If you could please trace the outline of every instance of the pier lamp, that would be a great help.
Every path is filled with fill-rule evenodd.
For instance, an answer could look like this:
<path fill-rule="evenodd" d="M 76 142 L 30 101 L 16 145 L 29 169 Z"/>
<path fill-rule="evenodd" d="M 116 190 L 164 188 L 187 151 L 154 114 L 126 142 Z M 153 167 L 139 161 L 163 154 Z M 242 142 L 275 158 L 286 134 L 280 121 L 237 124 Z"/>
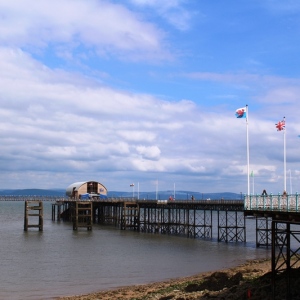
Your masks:
<path fill-rule="evenodd" d="M 130 184 L 130 187 L 132 187 L 133 195 L 132 197 L 134 198 L 134 183 Z"/>

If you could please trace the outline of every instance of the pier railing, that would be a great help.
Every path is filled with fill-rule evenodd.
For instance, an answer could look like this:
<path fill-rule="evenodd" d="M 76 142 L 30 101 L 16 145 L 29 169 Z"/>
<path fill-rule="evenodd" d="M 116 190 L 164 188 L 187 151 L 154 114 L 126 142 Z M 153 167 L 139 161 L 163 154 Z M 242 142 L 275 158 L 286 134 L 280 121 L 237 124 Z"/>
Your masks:
<path fill-rule="evenodd" d="M 81 201 L 104 202 L 116 202 L 129 201 L 135 202 L 137 201 L 141 203 L 156 203 L 160 204 L 177 203 L 185 203 L 208 204 L 239 204 L 243 203 L 243 200 L 231 200 L 227 199 L 217 200 L 212 199 L 210 200 L 187 200 L 183 199 L 171 200 L 167 200 L 145 199 L 138 199 L 138 197 L 110 197 L 103 199 L 76 199 L 70 198 L 66 196 L 55 196 L 33 195 L 0 195 L 0 201 L 32 201 L 36 200 L 45 201 L 50 201 L 54 202 L 59 201 Z"/>
<path fill-rule="evenodd" d="M 53 201 L 51 202 L 58 201 L 65 201 L 69 199 L 68 197 L 60 196 L 52 196 L 34 195 L 0 195 L 0 201 Z"/>
<path fill-rule="evenodd" d="M 291 195 L 286 194 L 286 195 L 279 194 L 277 195 L 269 194 L 271 195 L 245 195 L 244 208 L 246 210 L 251 210 L 274 211 L 296 212 L 300 212 L 300 198 L 298 193 Z"/>
<path fill-rule="evenodd" d="M 96 199 L 88 200 L 86 201 L 101 202 L 120 202 L 124 201 L 128 202 L 149 203 L 154 203 L 162 205 L 167 204 L 169 205 L 173 203 L 180 204 L 192 204 L 200 206 L 218 207 L 222 206 L 226 207 L 231 206 L 240 206 L 246 211 L 258 210 L 265 211 L 275 211 L 296 212 L 300 212 L 300 196 L 297 192 L 296 194 L 286 195 L 279 194 L 275 195 L 271 194 L 267 195 L 245 195 L 244 200 L 193 200 L 195 201 L 187 200 L 145 200 L 137 199 L 137 197 L 110 197 L 106 199 Z M 30 195 L 0 195 L 0 201 L 50 201 L 52 202 L 79 201 L 65 196 L 52 196 Z"/>

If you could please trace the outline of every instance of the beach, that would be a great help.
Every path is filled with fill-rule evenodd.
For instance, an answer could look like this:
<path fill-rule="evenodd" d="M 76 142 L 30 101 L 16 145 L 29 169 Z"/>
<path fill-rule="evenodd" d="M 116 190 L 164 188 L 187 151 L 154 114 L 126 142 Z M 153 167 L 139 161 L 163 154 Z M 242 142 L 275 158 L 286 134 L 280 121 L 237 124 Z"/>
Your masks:
<path fill-rule="evenodd" d="M 139 300 L 153 299 L 166 300 L 170 299 L 177 300 L 208 299 L 244 299 L 261 300 L 272 299 L 271 278 L 271 259 L 264 259 L 262 260 L 252 260 L 231 268 L 201 273 L 193 276 L 140 285 L 134 286 L 122 287 L 117 289 L 102 291 L 84 295 L 73 295 L 57 298 L 61 300 L 94 300 L 98 299 L 105 300 L 117 299 L 132 300 Z M 284 292 L 285 288 L 280 288 L 281 292 L 277 293 L 280 298 L 280 293 Z M 278 286 L 283 283 L 278 282 Z"/>

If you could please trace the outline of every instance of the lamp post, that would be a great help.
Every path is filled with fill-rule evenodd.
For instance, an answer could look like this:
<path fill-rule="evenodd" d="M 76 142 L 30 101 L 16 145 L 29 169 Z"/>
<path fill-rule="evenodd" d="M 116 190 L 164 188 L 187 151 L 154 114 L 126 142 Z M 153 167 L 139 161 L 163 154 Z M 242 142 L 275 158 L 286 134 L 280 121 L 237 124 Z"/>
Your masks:
<path fill-rule="evenodd" d="M 134 183 L 130 184 L 130 187 L 132 187 L 133 193 L 133 199 L 134 197 Z"/>

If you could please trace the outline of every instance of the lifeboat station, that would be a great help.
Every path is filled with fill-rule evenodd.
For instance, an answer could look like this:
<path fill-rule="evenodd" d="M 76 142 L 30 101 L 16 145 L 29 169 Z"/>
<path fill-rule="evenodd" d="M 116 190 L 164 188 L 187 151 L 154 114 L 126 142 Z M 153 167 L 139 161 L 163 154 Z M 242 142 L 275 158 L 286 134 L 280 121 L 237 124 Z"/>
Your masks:
<path fill-rule="evenodd" d="M 77 200 L 98 199 L 106 199 L 107 197 L 107 188 L 102 184 L 98 182 L 94 181 L 90 181 L 86 182 L 77 182 L 72 184 L 67 187 L 66 192 L 66 196 L 70 198 L 70 199 Z"/>

